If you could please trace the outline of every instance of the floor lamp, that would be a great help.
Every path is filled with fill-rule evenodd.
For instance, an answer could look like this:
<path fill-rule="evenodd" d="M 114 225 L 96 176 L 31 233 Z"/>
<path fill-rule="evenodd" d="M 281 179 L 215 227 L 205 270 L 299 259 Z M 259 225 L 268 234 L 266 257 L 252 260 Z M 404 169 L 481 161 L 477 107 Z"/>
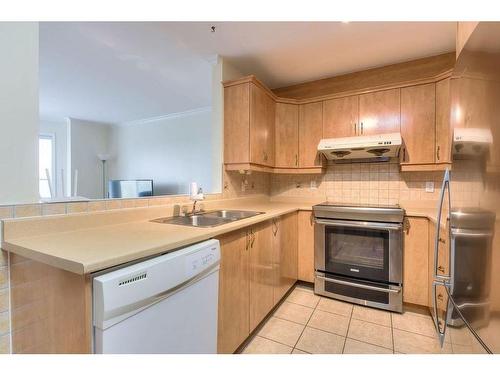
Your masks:
<path fill-rule="evenodd" d="M 105 200 L 106 196 L 106 176 L 105 172 L 106 161 L 109 160 L 110 156 L 109 154 L 97 154 L 98 158 L 101 160 L 102 164 L 102 191 L 103 197 Z"/>

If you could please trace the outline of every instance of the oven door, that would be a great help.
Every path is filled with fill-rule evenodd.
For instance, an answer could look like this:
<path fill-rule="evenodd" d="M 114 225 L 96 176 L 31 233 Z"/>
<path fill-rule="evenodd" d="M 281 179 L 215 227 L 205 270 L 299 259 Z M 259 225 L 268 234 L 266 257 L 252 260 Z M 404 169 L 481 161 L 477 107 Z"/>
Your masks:
<path fill-rule="evenodd" d="M 315 269 L 322 272 L 378 282 L 394 283 L 398 284 L 402 283 L 402 225 L 397 223 L 387 223 L 333 220 L 316 218 L 315 223 Z"/>

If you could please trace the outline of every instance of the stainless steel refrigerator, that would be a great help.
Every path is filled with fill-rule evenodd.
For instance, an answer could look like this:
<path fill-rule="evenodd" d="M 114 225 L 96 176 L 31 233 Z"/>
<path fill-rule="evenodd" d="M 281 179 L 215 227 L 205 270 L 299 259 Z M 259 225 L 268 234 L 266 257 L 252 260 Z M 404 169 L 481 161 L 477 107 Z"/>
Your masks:
<path fill-rule="evenodd" d="M 459 56 L 450 81 L 450 120 L 452 129 L 452 167 L 445 172 L 437 211 L 433 263 L 432 306 L 433 319 L 442 346 L 455 353 L 500 353 L 500 232 L 498 222 L 500 218 L 500 22 L 481 22 L 474 31 Z"/>

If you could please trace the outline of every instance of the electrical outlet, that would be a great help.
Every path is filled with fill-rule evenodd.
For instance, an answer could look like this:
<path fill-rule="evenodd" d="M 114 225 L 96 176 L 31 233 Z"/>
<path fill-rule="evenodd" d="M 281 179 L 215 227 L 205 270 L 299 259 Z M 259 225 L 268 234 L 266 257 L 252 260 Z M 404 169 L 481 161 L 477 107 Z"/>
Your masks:
<path fill-rule="evenodd" d="M 311 180 L 310 183 L 310 189 L 317 189 L 317 185 L 316 180 Z"/>
<path fill-rule="evenodd" d="M 434 182 L 431 181 L 429 182 L 430 181 L 426 182 L 425 189 L 426 192 L 430 193 L 434 192 Z"/>

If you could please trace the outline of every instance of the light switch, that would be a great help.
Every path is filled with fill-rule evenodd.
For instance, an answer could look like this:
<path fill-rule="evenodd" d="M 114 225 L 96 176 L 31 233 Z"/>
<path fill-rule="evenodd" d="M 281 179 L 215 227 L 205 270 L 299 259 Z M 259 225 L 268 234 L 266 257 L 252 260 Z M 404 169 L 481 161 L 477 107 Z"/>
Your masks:
<path fill-rule="evenodd" d="M 434 192 L 434 182 L 431 181 L 429 182 L 430 181 L 426 182 L 425 189 L 426 192 L 430 193 Z"/>

